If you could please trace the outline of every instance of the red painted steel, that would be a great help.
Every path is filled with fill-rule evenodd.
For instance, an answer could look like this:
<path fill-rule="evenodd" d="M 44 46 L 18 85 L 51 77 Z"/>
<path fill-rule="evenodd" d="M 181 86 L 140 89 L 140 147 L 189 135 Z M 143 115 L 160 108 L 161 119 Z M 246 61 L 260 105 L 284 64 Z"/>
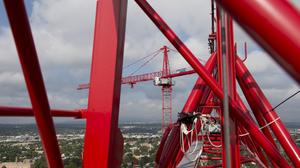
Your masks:
<path fill-rule="evenodd" d="M 244 93 L 246 98 L 250 104 L 249 104 L 253 111 L 256 111 L 256 113 L 261 113 L 265 120 L 269 123 L 275 121 L 273 120 L 278 120 L 269 126 L 271 128 L 278 139 L 283 148 L 286 152 L 288 157 L 290 157 L 290 158 L 293 163 L 295 167 L 300 167 L 300 151 L 296 144 L 293 140 L 288 131 L 280 119 L 277 118 L 279 117 L 276 112 L 277 111 L 270 111 L 273 107 L 267 99 L 262 91 L 246 67 L 240 59 L 237 59 L 237 75 L 239 83 Z"/>
<path fill-rule="evenodd" d="M 119 105 L 120 101 L 121 79 L 123 59 L 123 54 L 125 34 L 127 4 L 127 0 L 97 0 L 94 40 L 94 43 L 91 73 L 88 106 L 88 110 L 86 116 L 86 130 L 84 148 L 84 160 L 83 165 L 85 168 L 98 167 L 118 167 L 121 165 L 123 152 L 123 139 L 120 131 L 118 127 Z"/>
<path fill-rule="evenodd" d="M 171 85 L 169 86 L 162 86 L 162 124 L 161 129 L 163 133 L 167 127 L 171 124 L 172 124 L 172 87 Z"/>
<path fill-rule="evenodd" d="M 196 82 L 182 110 L 182 112 L 187 113 L 195 111 L 198 106 L 200 101 L 202 95 L 203 97 L 204 88 L 208 86 L 206 85 L 202 78 L 199 77 Z M 207 68 L 208 72 L 212 72 L 212 71 L 216 64 L 216 53 L 213 53 L 210 57 L 210 58 L 205 66 Z"/>
<path fill-rule="evenodd" d="M 162 76 L 166 76 L 170 75 L 169 59 L 168 58 L 168 50 L 167 46 L 162 46 L 164 47 L 160 49 L 163 50 L 163 61 L 162 68 L 163 66 L 162 71 Z"/>
<path fill-rule="evenodd" d="M 160 71 L 156 72 L 153 72 L 145 74 L 131 76 L 123 77 L 122 80 L 122 84 L 136 84 L 137 82 L 141 82 L 145 81 L 154 80 L 155 77 L 160 77 L 162 76 L 162 72 Z"/>
<path fill-rule="evenodd" d="M 145 74 L 136 75 L 123 77 L 121 83 L 124 84 L 128 84 L 133 85 L 139 82 L 142 82 L 154 80 L 155 77 L 161 77 L 162 75 L 162 71 L 157 71 L 159 72 L 153 72 Z M 78 88 L 78 90 L 87 89 L 89 89 L 90 85 L 89 83 L 87 84 L 80 84 Z"/>
<path fill-rule="evenodd" d="M 183 108 L 182 112 L 185 113 L 194 112 L 199 109 L 196 107 L 200 104 L 206 104 L 210 103 L 213 97 L 210 88 L 205 85 L 204 81 L 199 77 L 194 86 Z M 216 53 L 213 53 L 207 62 L 205 66 L 210 73 L 212 74 L 214 69 L 216 66 Z M 175 150 L 177 151 L 175 156 L 174 153 L 172 157 L 173 158 L 176 156 L 174 166 L 178 165 L 182 159 L 184 155 L 179 146 L 179 148 Z M 203 114 L 208 114 L 213 110 L 210 108 L 201 108 L 200 107 L 199 112 Z M 198 131 L 199 130 L 200 130 L 201 125 L 200 124 L 196 125 Z M 186 145 L 186 139 L 184 139 L 184 145 Z M 170 159 L 170 160 L 174 160 L 174 159 Z M 188 149 L 188 147 L 185 148 Z"/>
<path fill-rule="evenodd" d="M 227 74 L 228 72 L 227 78 L 229 95 L 235 102 L 237 99 L 236 84 L 236 80 L 235 56 L 236 58 L 234 46 L 233 27 L 233 22 L 231 17 L 227 14 L 226 13 L 225 19 L 226 23 L 225 28 L 226 26 L 226 37 L 227 41 L 226 46 L 227 68 Z M 236 168 L 240 167 L 240 141 L 238 136 L 237 119 L 231 116 L 230 119 L 230 140 L 231 160 L 231 167 L 236 167 Z M 232 111 L 229 112 L 232 113 Z"/>
<path fill-rule="evenodd" d="M 168 78 L 173 78 L 188 75 L 193 74 L 196 72 L 193 70 L 188 70 L 188 71 L 176 73 L 169 74 L 164 76 L 162 76 L 162 71 L 153 72 L 144 74 L 129 76 L 123 77 L 122 80 L 122 84 L 131 84 L 129 85 L 135 84 L 139 82 L 143 82 L 150 81 L 154 80 L 155 77 Z M 89 84 L 80 84 L 78 88 L 78 90 L 84 89 L 88 89 L 89 88 Z"/>
<path fill-rule="evenodd" d="M 154 80 L 155 77 L 168 78 L 173 78 L 187 75 L 194 74 L 195 72 L 195 70 L 188 70 L 188 71 L 176 73 L 174 73 L 164 76 L 162 76 L 162 71 L 148 73 L 146 74 L 135 75 L 131 76 L 127 76 L 122 78 L 122 84 L 131 84 L 129 85 L 135 84 L 139 82 L 143 82 L 150 81 Z M 78 90 L 85 89 L 89 89 L 89 84 L 80 84 L 78 88 Z"/>
<path fill-rule="evenodd" d="M 297 56 L 300 55 L 300 33 L 299 29 L 300 25 L 300 13 L 298 9 L 292 5 L 290 1 L 280 0 L 265 1 L 259 0 L 241 0 L 237 1 L 227 0 L 216 0 L 223 8 L 227 10 L 238 23 L 243 27 L 245 31 L 269 53 L 300 85 L 300 65 L 299 67 L 300 58 Z"/>
<path fill-rule="evenodd" d="M 177 151 L 178 150 L 175 150 L 180 148 L 180 141 L 179 136 L 180 126 L 178 125 L 174 125 L 174 126 L 170 132 L 170 133 L 165 143 L 166 144 L 163 148 L 159 162 L 157 165 L 159 167 L 167 167 L 172 168 L 170 167 L 175 167 L 176 165 L 174 162 L 174 157 L 171 156 L 174 155 L 175 155 Z"/>
<path fill-rule="evenodd" d="M 4 2 L 16 46 L 25 79 L 26 84 L 30 98 L 34 114 L 41 139 L 43 148 L 44 149 L 48 165 L 48 167 L 53 168 L 59 168 L 63 167 L 63 163 L 60 156 L 60 152 L 57 140 L 54 126 L 52 118 L 50 113 L 50 109 L 41 71 L 39 64 L 38 58 L 33 39 L 30 26 L 27 15 L 24 3 L 22 0 L 5 0 Z"/>
<path fill-rule="evenodd" d="M 241 139 L 243 142 L 248 141 L 249 146 L 250 150 L 258 155 L 260 159 L 265 165 L 266 167 L 270 167 L 268 166 L 268 162 L 266 158 L 261 149 L 250 135 L 249 136 L 243 137 L 241 137 Z M 239 105 L 242 110 L 242 111 L 247 112 L 247 109 L 245 105 L 239 95 L 237 95 L 237 101 Z M 239 127 L 242 129 L 240 129 L 242 134 L 246 134 L 248 133 L 244 127 Z M 272 165 L 275 167 L 276 167 L 276 164 L 271 160 Z M 238 124 L 242 125 L 244 124 L 240 123 Z"/>
<path fill-rule="evenodd" d="M 227 79 L 228 93 L 224 93 L 225 95 L 228 94 L 232 99 L 236 101 L 236 97 L 237 95 L 236 90 L 236 86 L 235 77 L 236 79 L 235 70 L 235 52 L 234 45 L 233 28 L 233 24 L 232 20 L 230 16 L 224 12 L 221 17 L 219 6 L 217 6 L 217 22 L 216 20 L 217 28 L 217 39 L 216 37 L 217 42 L 218 68 L 218 81 L 221 87 L 223 83 L 223 76 L 225 75 Z M 231 167 L 240 167 L 239 158 L 240 157 L 239 144 L 238 132 L 236 119 L 229 117 L 230 141 L 230 158 L 231 164 L 230 162 Z M 222 58 L 223 49 L 225 49 L 226 57 L 225 59 L 227 67 L 226 68 L 226 74 L 222 74 L 222 62 L 224 61 Z M 222 147 L 223 149 L 223 164 L 226 168 L 226 158 L 225 139 L 222 135 L 223 139 L 222 141 L 223 143 Z M 223 40 L 226 42 L 224 48 L 222 45 Z M 224 28 L 221 27 L 221 22 L 224 22 Z M 222 121 L 223 123 L 223 113 L 221 113 Z M 224 125 L 222 122 L 222 130 L 224 130 Z M 224 32 L 224 36 L 222 36 L 222 31 Z M 229 113 L 233 113 L 230 110 Z"/>
<path fill-rule="evenodd" d="M 157 164 L 159 164 L 159 160 L 160 160 L 163 149 L 165 145 L 165 143 L 169 135 L 171 130 L 172 130 L 173 126 L 174 125 L 169 125 L 165 130 L 164 132 L 158 148 L 156 153 L 155 162 Z"/>
<path fill-rule="evenodd" d="M 0 116 L 15 116 L 13 117 L 22 116 L 27 117 L 34 116 L 34 113 L 32 108 L 24 107 L 15 107 L 1 106 L 0 109 Z M 84 110 L 67 110 L 57 109 L 54 109 L 50 110 L 50 112 L 53 117 L 67 117 L 82 118 L 82 117 Z"/>
<path fill-rule="evenodd" d="M 162 127 L 161 129 L 163 133 L 167 127 L 171 124 L 172 124 L 172 85 L 172 78 L 167 78 L 170 82 L 171 83 L 163 84 L 162 87 Z M 169 65 L 168 52 L 169 52 L 167 46 L 164 46 L 160 49 L 164 51 L 163 52 L 162 76 L 164 77 L 170 75 L 170 69 Z"/>
<path fill-rule="evenodd" d="M 164 167 L 168 166 L 169 167 L 176 167 L 176 166 L 181 160 L 184 154 L 180 151 L 180 147 L 179 130 L 177 127 L 172 129 L 173 133 L 172 138 L 167 139 L 166 145 L 167 146 L 163 148 L 162 153 L 163 157 L 160 158 L 159 166 Z M 196 110 L 197 106 L 196 104 L 203 103 L 205 103 L 209 94 L 206 92 L 208 88 L 206 88 L 200 87 L 205 84 L 204 83 L 201 79 L 200 77 L 196 82 L 194 88 L 190 94 L 190 95 L 182 111 L 183 112 L 187 113 L 188 112 L 192 112 Z M 211 73 L 216 63 L 216 56 L 214 53 L 213 56 L 208 60 L 206 64 L 206 67 Z"/>
<path fill-rule="evenodd" d="M 171 74 L 161 77 L 164 78 L 171 78 L 183 76 L 192 74 L 197 73 L 193 70 L 188 70 L 188 71 L 176 73 Z"/>
<path fill-rule="evenodd" d="M 215 79 L 212 78 L 207 71 L 199 61 L 185 45 L 162 19 L 154 10 L 145 0 L 135 0 L 137 3 L 146 14 L 154 23 L 168 39 L 194 69 L 198 74 L 210 87 L 217 97 L 222 100 L 224 96 L 221 89 L 217 83 Z M 230 99 L 230 107 L 233 111 L 232 115 L 238 119 L 241 122 L 245 123 L 245 127 L 249 132 L 265 150 L 266 153 L 280 166 L 285 167 L 289 167 L 287 162 L 280 154 L 274 146 L 268 140 L 262 133 L 251 119 L 249 115 L 244 114 L 239 107 L 236 102 Z"/>
<path fill-rule="evenodd" d="M 267 123 L 264 119 L 262 115 L 259 111 L 256 110 L 252 110 L 253 113 L 260 127 L 265 126 Z M 275 147 L 277 147 L 273 137 L 269 129 L 270 128 L 266 128 L 262 130 L 262 131 L 269 140 Z M 272 163 L 273 167 L 278 167 L 275 162 L 271 160 L 271 165 Z M 245 105 L 243 103 L 240 103 L 241 108 L 244 107 L 242 108 L 246 109 Z M 249 99 L 247 100 L 249 104 L 253 104 L 253 102 Z M 241 100 L 239 101 L 241 102 Z"/>

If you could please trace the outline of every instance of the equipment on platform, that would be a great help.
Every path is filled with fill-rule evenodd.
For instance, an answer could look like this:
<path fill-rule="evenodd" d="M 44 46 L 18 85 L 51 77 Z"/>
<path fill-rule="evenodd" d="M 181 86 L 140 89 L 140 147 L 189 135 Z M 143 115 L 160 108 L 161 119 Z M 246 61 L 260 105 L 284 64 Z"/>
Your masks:
<path fill-rule="evenodd" d="M 153 81 L 153 84 L 156 86 L 174 86 L 175 84 L 175 82 L 171 79 L 173 78 L 167 78 L 155 77 Z"/>

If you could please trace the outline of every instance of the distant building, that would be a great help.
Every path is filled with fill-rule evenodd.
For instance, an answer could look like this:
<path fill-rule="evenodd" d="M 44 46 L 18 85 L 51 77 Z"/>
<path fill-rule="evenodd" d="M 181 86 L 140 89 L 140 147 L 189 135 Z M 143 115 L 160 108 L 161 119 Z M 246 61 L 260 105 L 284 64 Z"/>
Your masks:
<path fill-rule="evenodd" d="M 33 168 L 33 165 L 31 160 L 26 159 L 22 162 L 4 162 L 0 163 L 0 168 L 6 167 L 7 168 Z"/>

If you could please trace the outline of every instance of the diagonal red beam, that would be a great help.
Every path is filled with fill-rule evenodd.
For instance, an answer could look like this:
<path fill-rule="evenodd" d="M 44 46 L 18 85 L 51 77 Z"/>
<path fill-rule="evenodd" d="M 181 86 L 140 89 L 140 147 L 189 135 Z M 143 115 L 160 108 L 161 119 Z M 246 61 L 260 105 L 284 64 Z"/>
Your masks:
<path fill-rule="evenodd" d="M 196 111 L 199 106 L 199 104 L 210 104 L 213 97 L 211 90 L 199 76 L 198 78 L 185 104 L 182 111 L 183 113 L 187 113 Z M 213 74 L 213 72 L 216 66 L 216 61 L 217 61 L 216 57 L 216 53 L 213 53 L 210 57 L 205 66 L 205 68 L 210 72 L 208 73 Z M 173 161 L 175 165 L 174 166 L 178 165 L 182 159 L 184 155 L 184 154 L 180 149 L 180 145 L 179 148 L 175 150 L 177 151 L 172 155 L 172 158 L 176 157 L 175 162 Z M 209 114 L 212 110 L 212 108 L 200 108 L 200 113 L 205 114 Z M 199 122 L 197 126 L 196 124 L 197 130 L 201 130 L 201 125 Z M 184 139 L 184 145 L 187 145 L 187 139 Z M 185 149 L 188 149 L 188 146 L 185 146 Z"/>
<path fill-rule="evenodd" d="M 161 155 L 163 150 L 168 137 L 171 131 L 174 126 L 171 124 L 165 129 L 165 131 L 164 132 L 158 148 L 156 153 L 155 162 L 157 164 L 159 164 L 159 159 L 160 161 Z"/>
<path fill-rule="evenodd" d="M 157 157 L 157 163 L 159 163 L 159 166 L 164 167 L 168 166 L 171 167 L 176 167 L 176 166 L 181 160 L 183 156 L 183 154 L 180 150 L 180 145 L 179 132 L 178 125 L 177 127 L 173 127 L 172 134 L 172 138 L 167 139 L 165 143 L 160 145 L 161 152 L 159 155 L 163 156 L 158 159 Z M 191 112 L 195 111 L 199 102 L 203 104 L 207 101 L 207 98 L 209 94 L 208 93 L 206 98 L 205 96 L 201 97 L 201 95 L 207 95 L 204 93 L 210 92 L 210 89 L 206 87 L 201 87 L 205 85 L 204 81 L 200 78 L 199 77 L 195 84 L 193 89 L 190 94 L 186 103 L 182 111 L 183 113 Z M 216 64 L 216 54 L 212 54 L 206 64 L 206 67 L 211 73 Z"/>
<path fill-rule="evenodd" d="M 38 58 L 33 39 L 25 7 L 23 0 L 4 0 L 5 7 L 8 15 L 9 23 L 10 23 L 17 50 L 21 64 L 30 98 L 34 114 L 44 150 L 47 158 L 48 167 L 53 168 L 59 168 L 63 167 L 63 165 L 57 140 L 54 126 L 52 118 L 50 113 L 50 109 L 41 71 L 39 64 Z"/>
<path fill-rule="evenodd" d="M 219 99 L 223 100 L 224 96 L 222 90 L 215 80 L 207 71 L 199 61 L 185 45 L 174 32 L 165 22 L 151 6 L 144 0 L 135 0 L 137 3 L 146 14 L 160 30 L 185 59 L 198 74 L 205 81 L 207 85 L 209 85 L 212 90 Z M 230 98 L 229 104 L 231 109 L 232 109 L 233 113 L 231 113 L 232 117 L 236 117 L 240 122 L 244 123 L 245 127 L 249 132 L 265 150 L 272 160 L 273 160 L 279 165 L 283 167 L 289 167 L 288 162 L 280 155 L 279 151 L 275 148 L 258 128 L 255 123 L 252 121 L 250 116 L 243 113 L 236 102 Z"/>
<path fill-rule="evenodd" d="M 0 116 L 21 117 L 19 116 L 27 117 L 34 116 L 34 113 L 32 108 L 24 107 L 17 107 L 1 106 L 0 109 Z M 83 114 L 85 110 L 67 110 L 57 109 L 53 109 L 49 111 L 53 117 L 68 117 L 81 118 L 84 116 Z"/>
<path fill-rule="evenodd" d="M 298 9 L 291 4 L 291 2 L 284 0 L 274 0 L 270 1 L 258 0 L 240 0 L 236 1 L 228 0 L 216 0 L 223 8 L 229 12 L 232 16 L 250 36 L 264 48 L 273 58 L 275 60 L 300 84 L 300 38 L 300 29 L 299 31 L 300 23 L 300 13 Z"/>
<path fill-rule="evenodd" d="M 265 120 L 269 123 L 275 122 L 269 126 L 273 131 L 278 140 L 295 166 L 296 167 L 300 167 L 300 151 L 297 145 L 294 141 L 285 127 L 283 123 L 275 111 L 270 110 L 274 108 L 272 106 L 250 73 L 247 68 L 241 60 L 237 57 L 237 78 L 243 92 L 245 96 L 248 101 L 250 106 L 254 112 L 262 115 Z M 267 129 L 269 128 L 264 128 Z"/>
<path fill-rule="evenodd" d="M 205 83 L 202 78 L 199 77 L 194 85 L 194 86 L 182 110 L 182 112 L 187 113 L 195 111 L 198 106 L 204 91 L 206 86 Z M 212 71 L 216 64 L 217 56 L 216 58 L 216 53 L 213 53 L 210 57 L 210 58 L 205 66 L 207 68 L 208 72 L 212 72 Z M 205 103 L 205 102 L 206 101 L 202 102 Z"/>
<path fill-rule="evenodd" d="M 268 164 L 268 162 L 266 158 L 261 149 L 253 139 L 251 136 L 243 136 L 245 137 L 241 137 L 241 140 L 247 143 L 249 148 L 252 152 L 257 154 L 258 155 L 260 160 L 267 166 L 265 167 L 269 167 Z M 247 112 L 247 109 L 245 105 L 239 95 L 237 95 L 237 101 L 241 109 L 245 112 Z M 242 134 L 246 134 L 248 132 L 243 128 L 245 127 L 241 127 L 241 132 Z M 275 161 L 271 160 L 271 164 L 275 167 L 273 168 L 277 168 L 277 165 L 273 162 Z M 239 123 L 240 126 L 244 125 L 241 123 Z M 267 138 L 269 138 L 268 135 Z"/>
<path fill-rule="evenodd" d="M 97 0 L 94 36 L 94 41 L 92 61 L 88 106 L 88 110 L 86 114 L 86 131 L 83 157 L 84 161 L 83 167 L 89 168 L 120 167 L 122 162 L 123 150 L 123 138 L 119 128 L 118 129 L 119 110 L 121 85 L 121 81 L 125 35 L 126 18 L 127 8 L 127 0 Z"/>

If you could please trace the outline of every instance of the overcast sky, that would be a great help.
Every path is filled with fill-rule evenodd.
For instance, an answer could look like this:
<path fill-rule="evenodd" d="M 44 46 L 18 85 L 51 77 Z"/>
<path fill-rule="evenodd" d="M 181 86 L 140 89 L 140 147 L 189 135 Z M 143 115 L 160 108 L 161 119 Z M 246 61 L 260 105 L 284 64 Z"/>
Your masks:
<path fill-rule="evenodd" d="M 76 91 L 78 84 L 88 82 L 90 70 L 95 10 L 95 0 L 25 0 L 36 46 L 43 73 L 51 108 L 76 109 L 86 107 L 88 91 Z M 175 31 L 198 58 L 206 60 L 209 56 L 207 41 L 208 34 L 210 30 L 210 0 L 189 0 L 185 1 L 179 0 L 161 0 L 149 2 Z M 236 25 L 235 30 L 235 39 L 239 46 L 239 54 L 243 55 L 242 43 L 246 41 L 249 47 L 249 57 L 246 64 L 273 105 L 275 105 L 299 89 L 298 85 L 259 47 Z M 2 1 L 0 3 L 0 105 L 30 106 L 30 103 L 12 36 L 7 20 Z M 133 0 L 129 0 L 127 21 L 126 38 L 124 56 L 124 65 L 128 65 L 134 61 L 160 48 L 164 45 L 172 46 L 139 8 Z M 120 121 L 139 121 L 160 122 L 161 116 L 161 88 L 154 86 L 151 81 L 137 84 L 133 89 L 126 85 L 122 86 L 122 90 L 120 114 Z M 173 89 L 173 119 L 180 112 L 197 77 L 196 74 L 174 79 L 176 83 Z M 278 108 L 278 113 L 284 122 L 299 121 L 300 95 Z M 172 70 L 189 66 L 178 53 L 170 52 L 170 64 Z M 162 70 L 162 54 L 137 73 L 138 74 Z M 0 123 L 23 123 L 34 122 L 30 118 L 0 118 Z M 137 69 L 138 65 L 124 70 L 123 77 Z M 60 123 L 67 119 L 60 119 Z"/>

